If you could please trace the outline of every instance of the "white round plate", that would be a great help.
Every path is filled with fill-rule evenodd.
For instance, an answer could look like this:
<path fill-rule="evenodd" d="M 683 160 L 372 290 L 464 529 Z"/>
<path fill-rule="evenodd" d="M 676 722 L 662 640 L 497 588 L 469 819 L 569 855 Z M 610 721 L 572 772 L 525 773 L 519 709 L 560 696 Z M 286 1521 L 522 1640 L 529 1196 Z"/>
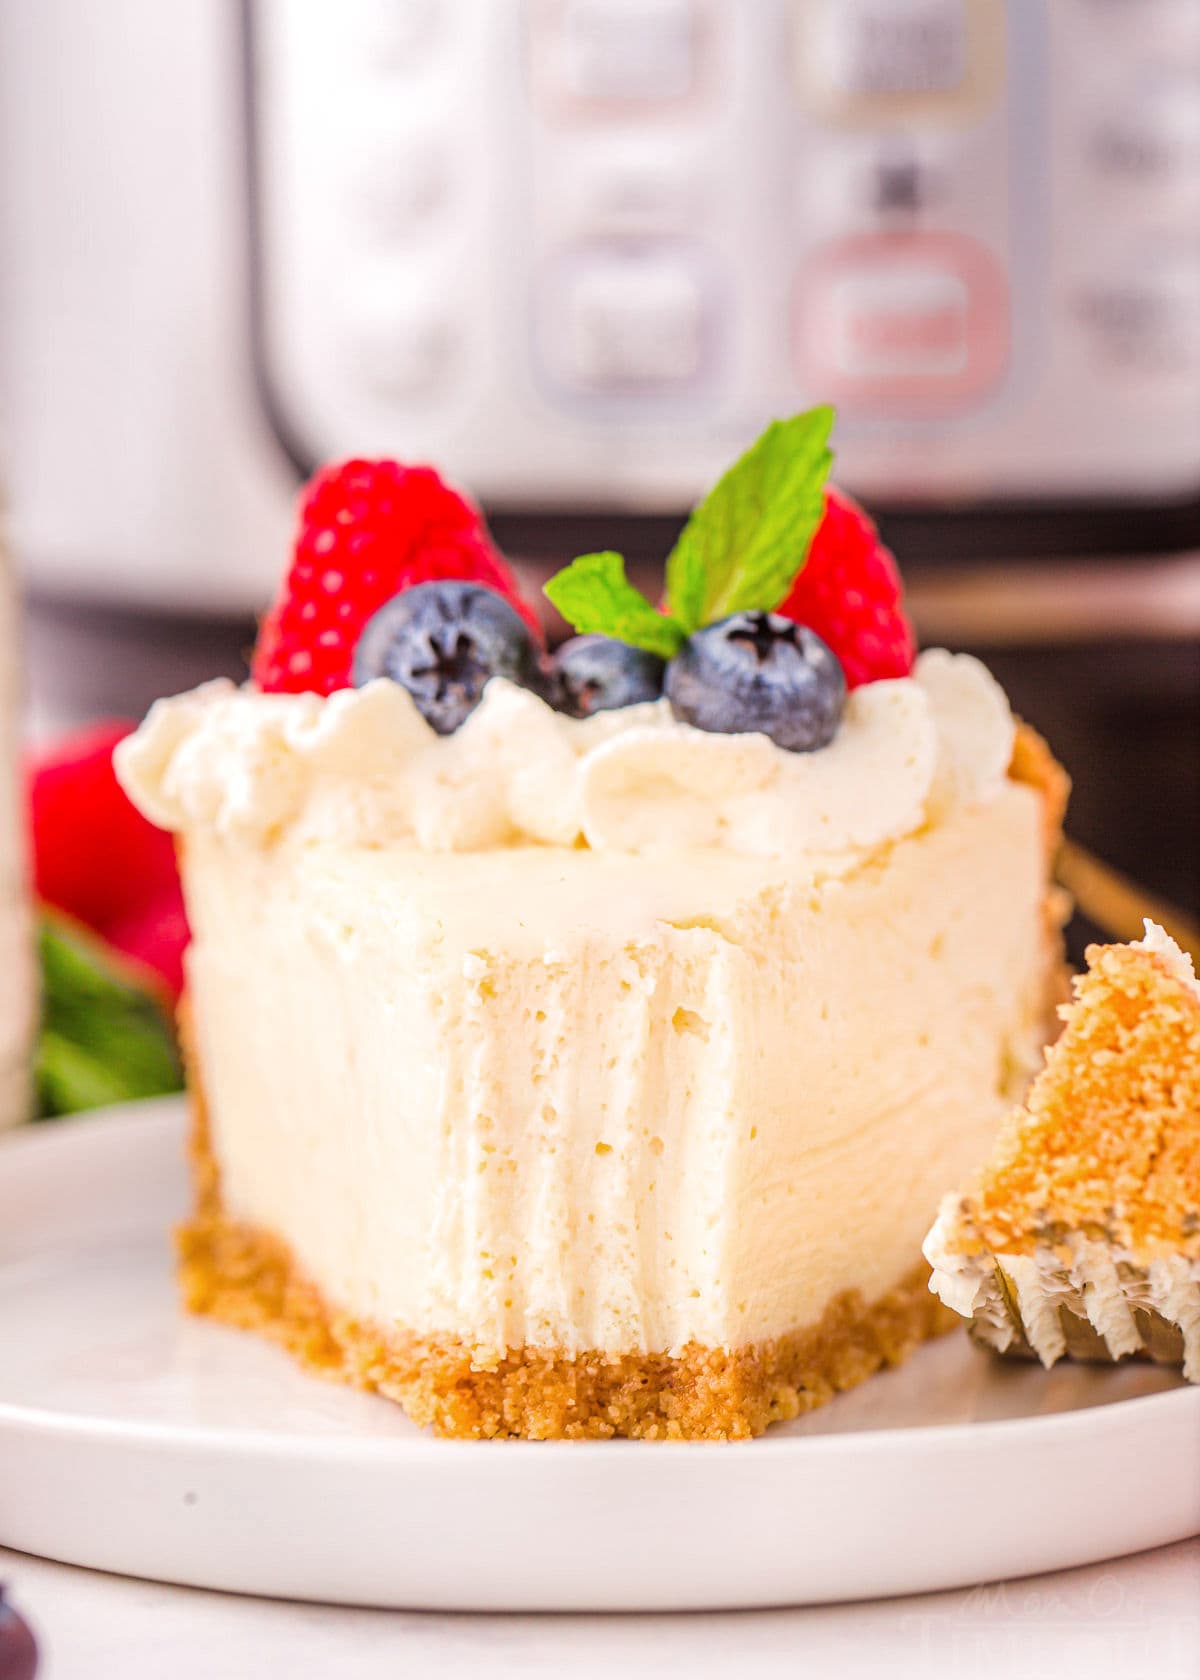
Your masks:
<path fill-rule="evenodd" d="M 925 1347 L 909 1363 L 754 1443 L 443 1443 L 419 1431 L 390 1403 L 312 1378 L 263 1341 L 180 1313 L 174 1291 L 168 1227 L 186 1205 L 182 1103 L 172 1099 L 22 1132 L 0 1143 L 0 1545 L 105 1570 L 225 1590 L 366 1605 L 440 1609 L 651 1610 L 779 1605 L 917 1592 L 1083 1564 L 1200 1533 L 1200 1391 L 1153 1367 L 1041 1369 L 991 1360 L 958 1334 Z"/>

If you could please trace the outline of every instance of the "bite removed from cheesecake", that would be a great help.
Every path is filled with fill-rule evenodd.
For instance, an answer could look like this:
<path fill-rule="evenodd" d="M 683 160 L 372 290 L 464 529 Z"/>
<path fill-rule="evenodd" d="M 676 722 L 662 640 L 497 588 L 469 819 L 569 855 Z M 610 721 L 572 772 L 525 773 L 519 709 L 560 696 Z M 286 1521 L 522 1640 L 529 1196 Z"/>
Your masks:
<path fill-rule="evenodd" d="M 965 1190 L 948 1196 L 924 1245 L 936 1294 L 966 1319 L 975 1338 L 1002 1353 L 1039 1358 L 1047 1367 L 1063 1356 L 1099 1361 L 1142 1355 L 1164 1364 L 1182 1363 L 1185 1377 L 1200 1382 L 1200 991 L 1191 960 L 1161 928 L 1148 921 L 1143 941 L 1088 948 L 1086 972 L 1074 981 L 1074 1002 L 1062 1009 L 1065 1027 L 1021 1109 L 1010 1118 L 988 1163 Z"/>

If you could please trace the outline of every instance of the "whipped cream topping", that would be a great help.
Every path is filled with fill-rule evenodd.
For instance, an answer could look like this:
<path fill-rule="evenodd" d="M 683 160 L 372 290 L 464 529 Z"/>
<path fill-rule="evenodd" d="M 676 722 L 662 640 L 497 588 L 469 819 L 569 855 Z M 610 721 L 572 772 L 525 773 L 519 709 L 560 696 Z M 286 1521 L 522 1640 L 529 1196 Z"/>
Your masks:
<path fill-rule="evenodd" d="M 784 752 L 763 735 L 709 735 L 675 719 L 666 700 L 574 720 L 557 713 L 531 692 L 494 678 L 475 711 L 454 735 L 441 738 L 425 723 L 405 689 L 385 679 L 330 695 L 270 695 L 220 680 L 155 705 L 139 730 L 117 750 L 117 772 L 134 801 L 156 824 L 179 833 L 201 830 L 261 845 L 289 836 L 373 847 L 401 844 L 432 852 L 470 852 L 529 842 L 629 852 L 714 847 L 748 856 L 858 858 L 1000 791 L 1011 755 L 1015 728 L 1003 691 L 978 660 L 935 649 L 920 656 L 912 677 L 869 684 L 851 693 L 839 732 L 830 746 L 808 755 Z"/>
<path fill-rule="evenodd" d="M 1157 958 L 1174 978 L 1200 996 L 1200 982 L 1197 978 L 1192 959 L 1161 926 L 1148 918 L 1144 918 L 1144 935 L 1142 940 L 1134 942 L 1133 947 Z"/>
<path fill-rule="evenodd" d="M 1061 1244 L 1038 1244 L 1030 1254 L 963 1253 L 959 1197 L 947 1195 L 922 1249 L 932 1269 L 930 1287 L 949 1308 L 973 1322 L 975 1335 L 1002 1353 L 1023 1340 L 1047 1368 L 1068 1351 L 1063 1312 L 1088 1324 L 1116 1360 L 1146 1347 L 1146 1328 L 1138 1316 L 1152 1315 L 1179 1332 L 1182 1339 L 1184 1376 L 1200 1382 L 1200 1258 L 1170 1254 L 1142 1261 L 1109 1243 L 1074 1232 Z M 1005 1279 L 1021 1323 L 1017 1325 L 1005 1289 Z"/>

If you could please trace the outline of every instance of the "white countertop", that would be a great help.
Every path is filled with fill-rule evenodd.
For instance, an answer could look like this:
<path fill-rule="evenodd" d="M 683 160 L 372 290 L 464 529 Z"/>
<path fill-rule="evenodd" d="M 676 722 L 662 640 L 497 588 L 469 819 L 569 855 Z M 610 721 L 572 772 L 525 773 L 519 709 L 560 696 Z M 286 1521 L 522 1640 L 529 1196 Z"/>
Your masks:
<path fill-rule="evenodd" d="M 256 1680 L 277 1675 L 295 1680 L 372 1680 L 376 1677 L 562 1675 L 581 1680 L 594 1676 L 808 1675 L 848 1680 L 887 1673 L 889 1680 L 946 1676 L 958 1680 L 1075 1680 L 1194 1680 L 1200 1672 L 1200 1538 L 1118 1562 L 1004 1584 L 901 1600 L 781 1611 L 669 1616 L 477 1616 L 352 1610 L 257 1600 L 119 1579 L 0 1550 L 0 1577 L 39 1632 L 44 1659 L 37 1680 Z"/>

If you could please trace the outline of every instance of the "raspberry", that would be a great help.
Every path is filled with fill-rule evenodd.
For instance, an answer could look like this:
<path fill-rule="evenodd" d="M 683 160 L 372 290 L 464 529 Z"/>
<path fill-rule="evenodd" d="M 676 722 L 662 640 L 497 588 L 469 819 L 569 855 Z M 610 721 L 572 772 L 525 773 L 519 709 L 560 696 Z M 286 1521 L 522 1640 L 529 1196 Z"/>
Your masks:
<path fill-rule="evenodd" d="M 131 730 L 133 725 L 107 720 L 70 735 L 30 761 L 28 782 L 29 816 L 36 892 L 41 901 L 86 925 L 113 947 L 156 971 L 175 995 L 182 987 L 182 956 L 188 932 L 172 837 L 155 827 L 135 809 L 117 781 L 112 762 L 113 749 Z"/>
<path fill-rule="evenodd" d="M 499 592 L 520 612 L 540 641 L 537 618 L 519 596 L 513 575 L 492 546 L 478 512 L 428 467 L 406 467 L 394 461 L 353 460 L 321 470 L 308 485 L 301 502 L 293 563 L 260 630 L 252 666 L 253 676 L 264 691 L 329 693 L 351 685 L 354 650 L 366 622 L 391 598 L 413 584 L 450 579 L 475 581 Z"/>
<path fill-rule="evenodd" d="M 177 882 L 174 888 L 148 903 L 139 915 L 108 923 L 104 930 L 104 938 L 113 949 L 157 975 L 172 998 L 178 998 L 184 987 L 184 954 L 191 937 L 182 892 Z"/>
<path fill-rule="evenodd" d="M 813 539 L 806 563 L 777 612 L 814 630 L 838 656 L 850 689 L 875 680 L 908 676 L 916 651 L 913 631 L 903 609 L 902 586 L 894 558 L 879 539 L 875 525 L 861 508 L 842 492 L 828 488 L 825 513 Z"/>

